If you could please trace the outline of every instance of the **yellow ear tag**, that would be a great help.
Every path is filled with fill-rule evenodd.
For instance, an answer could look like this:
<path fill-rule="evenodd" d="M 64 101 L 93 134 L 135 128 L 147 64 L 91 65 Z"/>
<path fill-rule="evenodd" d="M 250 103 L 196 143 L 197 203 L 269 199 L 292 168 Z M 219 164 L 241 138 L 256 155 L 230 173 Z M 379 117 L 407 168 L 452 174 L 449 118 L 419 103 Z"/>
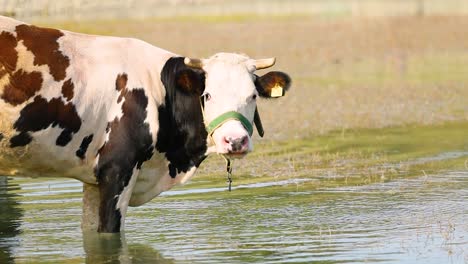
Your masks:
<path fill-rule="evenodd" d="M 280 97 L 283 96 L 283 88 L 278 84 L 277 84 L 271 89 L 271 93 L 270 96 L 274 98 L 276 97 Z"/>

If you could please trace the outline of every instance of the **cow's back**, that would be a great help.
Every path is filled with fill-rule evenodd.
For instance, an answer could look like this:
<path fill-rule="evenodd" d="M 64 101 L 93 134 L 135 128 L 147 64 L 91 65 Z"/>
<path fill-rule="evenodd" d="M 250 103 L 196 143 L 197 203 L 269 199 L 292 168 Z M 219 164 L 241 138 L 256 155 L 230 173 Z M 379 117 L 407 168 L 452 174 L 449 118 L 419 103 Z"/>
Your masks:
<path fill-rule="evenodd" d="M 152 114 L 156 115 L 157 101 L 162 101 L 164 94 L 160 89 L 154 89 L 154 83 L 159 83 L 158 78 L 160 63 L 172 55 L 142 42 L 130 39 L 84 35 L 53 29 L 40 28 L 0 16 L 0 175 L 51 176 L 73 177 L 88 182 L 94 182 L 93 169 L 100 149 L 105 142 L 110 123 L 122 115 L 119 85 L 119 76 L 126 76 L 129 87 L 138 87 L 144 90 L 147 97 L 157 99 L 151 101 Z M 154 132 L 158 127 L 150 127 Z"/>

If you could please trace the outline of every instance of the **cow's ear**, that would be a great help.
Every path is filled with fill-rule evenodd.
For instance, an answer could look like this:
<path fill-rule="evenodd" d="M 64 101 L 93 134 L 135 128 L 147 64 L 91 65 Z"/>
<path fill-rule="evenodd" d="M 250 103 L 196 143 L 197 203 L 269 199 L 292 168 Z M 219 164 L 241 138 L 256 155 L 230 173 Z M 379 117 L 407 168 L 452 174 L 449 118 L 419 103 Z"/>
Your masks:
<path fill-rule="evenodd" d="M 285 73 L 276 71 L 272 71 L 262 76 L 257 78 L 255 82 L 256 88 L 260 96 L 266 98 L 272 98 L 284 96 L 285 92 L 289 90 L 291 84 L 291 80 L 289 76 Z"/>
<path fill-rule="evenodd" d="M 203 73 L 202 72 L 190 69 L 184 69 L 177 74 L 176 78 L 176 82 L 177 88 L 187 94 L 191 95 L 195 95 L 199 96 L 203 93 L 205 84 L 205 77 Z"/>

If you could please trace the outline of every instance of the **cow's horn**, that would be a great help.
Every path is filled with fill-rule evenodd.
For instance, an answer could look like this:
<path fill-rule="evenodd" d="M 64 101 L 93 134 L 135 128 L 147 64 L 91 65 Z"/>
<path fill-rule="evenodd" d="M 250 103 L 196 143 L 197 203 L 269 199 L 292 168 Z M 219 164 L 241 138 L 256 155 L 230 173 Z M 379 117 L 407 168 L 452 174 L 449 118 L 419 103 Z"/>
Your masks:
<path fill-rule="evenodd" d="M 255 60 L 255 66 L 257 70 L 263 69 L 271 67 L 275 64 L 276 60 L 277 59 L 273 57 L 271 58 L 265 59 L 261 59 Z"/>
<path fill-rule="evenodd" d="M 187 66 L 192 68 L 201 69 L 203 68 L 203 64 L 201 60 L 199 59 L 185 57 L 184 62 Z"/>

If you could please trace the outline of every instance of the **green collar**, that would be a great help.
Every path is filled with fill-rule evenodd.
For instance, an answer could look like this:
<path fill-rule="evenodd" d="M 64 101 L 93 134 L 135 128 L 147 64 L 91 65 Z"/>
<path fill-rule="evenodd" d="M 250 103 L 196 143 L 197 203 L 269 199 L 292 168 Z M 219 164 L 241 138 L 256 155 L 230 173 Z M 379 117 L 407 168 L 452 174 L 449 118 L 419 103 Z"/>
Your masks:
<path fill-rule="evenodd" d="M 212 133 L 223 124 L 229 120 L 237 120 L 241 122 L 248 132 L 251 137 L 253 134 L 253 126 L 245 116 L 238 112 L 234 111 L 229 111 L 219 116 L 209 123 L 206 127 L 209 136 L 211 137 Z M 258 109 L 256 106 L 254 117 L 254 123 L 260 136 L 262 137 L 264 136 L 264 132 Z M 206 120 L 204 110 L 204 105 L 202 100 L 200 97 L 200 103 L 203 119 Z"/>
<path fill-rule="evenodd" d="M 241 122 L 242 124 L 247 130 L 250 136 L 252 136 L 253 132 L 253 127 L 252 125 L 247 118 L 238 112 L 234 111 L 229 111 L 219 116 L 209 123 L 206 128 L 207 128 L 208 134 L 210 135 L 218 128 L 223 124 L 228 121 L 231 120 L 237 120 Z"/>

